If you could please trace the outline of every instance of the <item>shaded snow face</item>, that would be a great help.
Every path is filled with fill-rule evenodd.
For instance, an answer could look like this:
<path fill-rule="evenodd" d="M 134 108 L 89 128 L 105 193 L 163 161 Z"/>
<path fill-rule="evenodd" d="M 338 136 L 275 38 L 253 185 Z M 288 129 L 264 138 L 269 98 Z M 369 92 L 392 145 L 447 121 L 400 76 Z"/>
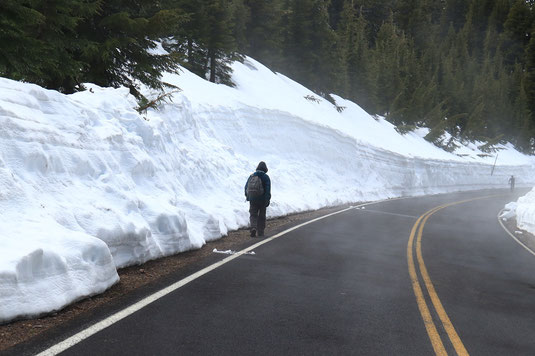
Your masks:
<path fill-rule="evenodd" d="M 535 188 L 528 193 L 524 196 L 519 198 L 516 203 L 516 207 L 515 211 L 517 220 L 517 225 L 519 229 L 525 230 L 535 235 Z"/>
<path fill-rule="evenodd" d="M 0 78 L 0 210 L 2 214 L 0 231 L 0 322 L 24 315 L 34 315 L 59 308 L 81 297 L 100 292 L 119 280 L 115 269 L 198 247 L 248 223 L 248 211 L 243 189 L 247 177 L 262 159 L 270 169 L 273 198 L 267 214 L 275 216 L 349 202 L 481 188 L 506 187 L 508 177 L 514 173 L 519 184 L 533 183 L 533 161 L 506 147 L 499 157 L 510 157 L 507 167 L 499 162 L 491 177 L 491 164 L 477 155 L 461 157 L 442 151 L 423 140 L 417 133 L 401 136 L 385 120 L 372 118 L 355 104 L 336 96 L 337 104 L 347 108 L 340 113 L 328 101 L 304 99 L 316 94 L 283 76 L 275 74 L 250 58 L 244 64 L 234 64 L 236 89 L 210 83 L 186 71 L 180 75 L 166 74 L 164 80 L 184 89 L 158 110 L 139 115 L 134 109 L 137 105 L 126 89 L 101 88 L 88 83 L 90 90 L 72 95 L 64 95 L 35 86 Z M 150 97 L 155 95 L 145 88 L 145 94 Z"/>

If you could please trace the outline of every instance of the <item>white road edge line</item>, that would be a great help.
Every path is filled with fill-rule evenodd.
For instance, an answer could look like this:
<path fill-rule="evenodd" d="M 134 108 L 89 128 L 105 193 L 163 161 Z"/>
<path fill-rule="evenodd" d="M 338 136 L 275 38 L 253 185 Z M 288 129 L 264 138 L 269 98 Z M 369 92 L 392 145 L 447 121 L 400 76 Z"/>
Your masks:
<path fill-rule="evenodd" d="M 520 245 L 530 253 L 535 256 L 535 252 L 532 250 L 521 241 L 508 230 L 502 222 L 500 216 L 502 213 L 504 209 L 503 209 L 498 213 L 497 218 L 499 222 L 502 227 L 507 233 L 509 235 Z"/>
<path fill-rule="evenodd" d="M 299 228 L 322 219 L 360 207 L 383 202 L 410 198 L 412 197 L 400 197 L 402 198 L 385 199 L 366 203 L 354 206 L 319 217 L 290 228 L 257 243 L 201 270 L 161 290 L 150 295 L 130 306 L 116 313 L 64 340 L 39 353 L 35 356 L 54 356 L 62 352 L 106 328 L 136 312 L 155 301 L 178 289 L 213 270 L 254 249 L 279 237 Z"/>

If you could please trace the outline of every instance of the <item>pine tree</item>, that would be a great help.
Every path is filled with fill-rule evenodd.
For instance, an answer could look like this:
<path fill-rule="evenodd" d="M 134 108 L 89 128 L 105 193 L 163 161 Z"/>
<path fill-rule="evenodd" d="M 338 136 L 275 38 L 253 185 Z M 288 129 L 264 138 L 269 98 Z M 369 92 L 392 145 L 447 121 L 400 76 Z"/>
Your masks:
<path fill-rule="evenodd" d="M 469 45 L 468 43 L 469 52 L 471 56 L 481 61 L 482 61 L 484 56 L 483 45 L 489 25 L 489 19 L 494 7 L 494 0 L 472 0 L 468 12 L 466 26 L 470 27 L 465 29 L 468 36 Z"/>
<path fill-rule="evenodd" d="M 382 24 L 388 21 L 395 6 L 396 0 L 384 0 L 380 1 L 374 0 L 355 0 L 354 7 L 359 10 L 360 14 L 365 18 L 368 23 L 369 38 L 372 39 L 372 46 L 373 44 L 373 40 L 376 38 Z"/>
<path fill-rule="evenodd" d="M 340 16 L 337 33 L 341 49 L 342 63 L 341 70 L 345 70 L 345 80 L 342 84 L 342 94 L 353 100 L 367 110 L 372 110 L 374 107 L 373 89 L 371 78 L 370 56 L 369 43 L 366 29 L 367 23 L 359 10 L 355 9 L 353 0 L 346 0 Z"/>
<path fill-rule="evenodd" d="M 151 52 L 156 46 L 155 39 L 166 37 L 173 33 L 176 27 L 182 20 L 178 9 L 160 9 L 152 1 L 144 0 L 137 2 L 132 2 L 125 0 L 109 0 L 104 2 L 98 14 L 80 25 L 78 30 L 81 38 L 84 42 L 79 58 L 88 65 L 83 72 L 84 80 L 104 86 L 127 86 L 135 96 L 139 96 L 137 81 L 149 86 L 157 88 L 161 87 L 160 77 L 162 71 L 171 71 L 175 69 L 177 63 L 176 58 L 171 55 L 161 54 Z"/>
<path fill-rule="evenodd" d="M 181 9 L 184 15 L 184 20 L 180 27 L 175 30 L 168 39 L 164 41 L 163 45 L 166 50 L 170 52 L 182 54 L 184 58 L 183 66 L 192 72 L 204 78 L 206 74 L 207 51 L 201 39 L 203 34 L 207 32 L 207 22 L 204 16 L 206 12 L 204 9 L 207 3 L 205 1 L 181 0 L 164 0 L 163 5 L 168 8 L 177 8 Z"/>
<path fill-rule="evenodd" d="M 77 25 L 83 20 L 95 14 L 98 9 L 99 1 L 69 0 L 53 0 L 15 1 L 7 0 L 0 3 L 0 43 L 2 43 L 2 54 L 0 54 L 0 73 L 11 78 L 33 82 L 48 88 L 57 89 L 66 92 L 72 92 L 80 79 L 80 73 L 86 64 L 76 56 L 84 44 L 79 38 L 77 31 Z"/>
<path fill-rule="evenodd" d="M 535 126 L 533 112 L 531 111 L 529 101 L 525 87 L 525 74 L 519 64 L 517 64 L 513 75 L 517 84 L 514 88 L 516 93 L 513 93 L 514 97 L 514 103 L 511 115 L 513 120 L 514 130 L 514 141 L 518 149 L 530 154 L 535 154 L 535 144 L 534 140 L 535 134 Z"/>
<path fill-rule="evenodd" d="M 245 0 L 231 0 L 228 5 L 230 9 L 231 13 L 232 20 L 232 35 L 236 42 L 236 51 L 242 54 L 246 53 L 249 43 L 247 36 L 247 30 L 251 21 L 251 12 L 249 6 L 245 5 Z"/>
<path fill-rule="evenodd" d="M 406 96 L 409 82 L 411 81 L 410 74 L 413 63 L 414 53 L 412 50 L 412 45 L 403 33 L 399 31 L 393 21 L 392 15 L 390 20 L 382 25 L 377 36 L 373 52 L 374 66 L 375 64 L 374 76 L 376 85 L 377 109 L 380 114 L 386 114 L 390 113 L 391 120 L 396 124 L 407 124 L 406 119 L 400 110 L 406 103 Z"/>
<path fill-rule="evenodd" d="M 245 29 L 249 21 L 249 11 L 242 0 L 227 1 L 223 0 L 202 0 L 198 1 L 188 0 L 177 0 L 180 7 L 188 15 L 188 21 L 182 26 L 182 30 L 174 35 L 174 40 L 165 46 L 170 50 L 185 54 L 185 67 L 194 73 L 213 82 L 226 84 L 232 86 L 230 65 L 232 61 L 243 59 L 238 53 L 239 45 L 242 49 L 246 47 Z"/>
<path fill-rule="evenodd" d="M 341 78 L 343 74 L 340 70 L 341 63 L 339 53 L 340 49 L 335 32 L 329 25 L 328 8 L 328 1 L 320 0 L 295 0 L 290 3 L 288 23 L 288 29 L 284 43 L 284 53 L 287 60 L 285 67 L 286 71 L 292 74 L 293 78 L 323 95 L 328 94 L 340 86 Z"/>
<path fill-rule="evenodd" d="M 432 30 L 431 23 L 431 18 L 432 14 L 426 6 L 426 2 L 419 0 L 401 0 L 397 2 L 394 14 L 394 20 L 399 29 L 405 32 L 406 35 L 413 40 L 417 49 L 421 50 L 429 45 L 431 36 L 430 31 Z"/>
<path fill-rule="evenodd" d="M 531 127 L 535 127 L 535 32 L 534 32 L 526 49 L 525 54 L 526 61 L 525 72 L 525 78 L 524 87 L 525 93 L 527 100 L 526 104 L 531 116 Z M 534 133 L 533 130 L 529 132 Z"/>
<path fill-rule="evenodd" d="M 524 63 L 524 49 L 529 43 L 531 36 L 531 32 L 534 21 L 534 16 L 528 3 L 523 0 L 516 0 L 510 10 L 504 25 L 506 35 L 506 40 L 504 44 L 504 48 L 506 55 L 506 63 L 509 67 L 513 66 L 516 61 Z"/>
<path fill-rule="evenodd" d="M 441 18 L 441 25 L 443 34 L 446 34 L 449 29 L 450 25 L 452 25 L 455 32 L 459 31 L 464 25 L 466 20 L 466 16 L 468 12 L 470 0 L 446 0 L 443 12 Z"/>
<path fill-rule="evenodd" d="M 201 43 L 206 46 L 208 65 L 207 70 L 210 82 L 218 82 L 229 85 L 233 85 L 230 76 L 231 71 L 230 64 L 233 60 L 237 60 L 241 58 L 237 52 L 237 44 L 233 36 L 234 32 L 233 23 L 233 13 L 225 0 L 208 0 L 207 6 L 205 7 L 206 13 L 203 14 L 207 21 L 206 32 L 201 35 Z"/>
<path fill-rule="evenodd" d="M 0 75 L 18 80 L 25 79 L 26 76 L 34 74 L 39 75 L 41 70 L 36 63 L 40 60 L 41 54 L 39 48 L 41 44 L 37 39 L 30 36 L 31 30 L 41 25 L 45 22 L 45 16 L 34 8 L 30 7 L 29 2 L 25 2 L 14 0 L 5 0 L 0 3 L 0 49 Z"/>
<path fill-rule="evenodd" d="M 247 48 L 246 53 L 258 60 L 262 62 L 269 67 L 274 68 L 280 67 L 282 63 L 282 51 L 283 31 L 282 24 L 283 10 L 281 0 L 246 0 L 245 4 L 249 7 L 250 17 L 245 34 L 247 38 Z"/>

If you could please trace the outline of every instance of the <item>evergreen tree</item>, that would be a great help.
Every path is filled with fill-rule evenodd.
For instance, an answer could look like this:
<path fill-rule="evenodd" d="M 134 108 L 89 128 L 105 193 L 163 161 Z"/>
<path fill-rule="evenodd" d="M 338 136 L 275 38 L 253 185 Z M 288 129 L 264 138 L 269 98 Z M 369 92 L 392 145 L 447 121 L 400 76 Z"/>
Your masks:
<path fill-rule="evenodd" d="M 366 20 L 368 24 L 368 28 L 369 32 L 368 37 L 371 41 L 370 45 L 372 45 L 383 23 L 388 21 L 395 6 L 396 0 L 384 0 L 380 1 L 374 0 L 355 0 L 354 6 Z"/>
<path fill-rule="evenodd" d="M 192 72 L 204 78 L 206 74 L 207 52 L 206 48 L 202 42 L 202 37 L 207 31 L 207 22 L 204 16 L 206 12 L 204 9 L 207 3 L 203 1 L 198 2 L 190 0 L 164 0 L 164 6 L 168 8 L 173 8 L 178 7 L 183 11 L 184 17 L 184 21 L 169 38 L 165 40 L 163 46 L 167 51 L 181 54 L 185 57 L 182 65 Z"/>
<path fill-rule="evenodd" d="M 45 16 L 30 6 L 28 2 L 13 0 L 0 1 L 0 49 L 0 75 L 19 80 L 23 80 L 27 76 L 33 74 L 37 76 L 42 73 L 37 63 L 41 58 L 39 48 L 41 44 L 37 39 L 30 36 L 31 29 L 38 27 L 45 22 Z"/>
<path fill-rule="evenodd" d="M 366 29 L 367 23 L 359 10 L 355 9 L 353 0 L 346 0 L 340 16 L 337 33 L 340 45 L 342 62 L 341 70 L 345 70 L 345 81 L 341 83 L 342 94 L 353 100 L 367 110 L 373 110 L 374 106 L 374 102 L 372 86 L 370 60 L 370 53 Z"/>
<path fill-rule="evenodd" d="M 532 111 L 529 108 L 528 100 L 524 86 L 521 84 L 520 91 L 520 96 L 515 101 L 514 105 L 515 111 L 514 111 L 517 127 L 517 135 L 512 137 L 516 137 L 516 147 L 529 154 L 535 154 L 535 125 Z"/>
<path fill-rule="evenodd" d="M 246 53 L 249 46 L 249 42 L 247 36 L 247 30 L 251 21 L 251 13 L 250 8 L 245 2 L 245 0 L 231 0 L 228 5 L 230 8 L 232 20 L 232 35 L 236 42 L 236 52 L 242 53 Z"/>
<path fill-rule="evenodd" d="M 506 64 L 512 67 L 516 61 L 523 63 L 524 61 L 524 50 L 530 41 L 532 28 L 534 20 L 534 16 L 528 3 L 524 0 L 516 0 L 510 10 L 504 25 L 506 36 L 504 47 L 506 51 Z"/>
<path fill-rule="evenodd" d="M 78 58 L 88 64 L 83 73 L 84 80 L 104 86 L 128 86 L 133 94 L 139 96 L 136 80 L 155 88 L 161 87 L 160 77 L 163 70 L 171 71 L 176 68 L 176 59 L 171 55 L 160 54 L 151 52 L 156 46 L 154 40 L 171 35 L 181 19 L 179 9 L 160 9 L 154 2 L 147 0 L 135 2 L 124 0 L 109 0 L 104 2 L 98 14 L 83 22 L 79 27 L 80 38 L 85 43 Z"/>
<path fill-rule="evenodd" d="M 410 79 L 410 68 L 414 54 L 411 49 L 411 45 L 405 35 L 399 31 L 395 25 L 391 16 L 390 20 L 382 25 L 377 36 L 373 53 L 374 64 L 375 66 L 374 75 L 376 86 L 377 112 L 381 114 L 393 113 L 390 117 L 395 124 L 406 124 L 405 119 L 398 112 L 402 105 L 401 97 L 406 93 Z"/>
<path fill-rule="evenodd" d="M 238 46 L 246 48 L 246 41 L 244 32 L 249 20 L 248 8 L 244 5 L 243 0 L 234 0 L 230 1 L 220 0 L 202 0 L 198 1 L 186 0 L 179 0 L 178 4 L 188 16 L 188 20 L 184 25 L 182 30 L 174 36 L 174 41 L 165 47 L 170 50 L 185 54 L 186 60 L 184 66 L 196 74 L 212 82 L 223 83 L 232 86 L 230 62 L 243 59 L 238 53 Z"/>
<path fill-rule="evenodd" d="M 76 56 L 85 43 L 78 37 L 77 28 L 79 22 L 95 14 L 98 9 L 99 1 L 69 0 L 49 0 L 19 1 L 5 0 L 0 5 L 0 42 L 2 46 L 2 52 L 0 56 L 0 74 L 15 79 L 33 82 L 48 88 L 57 89 L 67 92 L 72 92 L 80 79 L 80 73 L 87 65 Z"/>
<path fill-rule="evenodd" d="M 428 40 L 433 37 L 430 36 L 431 26 L 431 14 L 424 6 L 427 4 L 421 0 L 399 0 L 395 9 L 394 16 L 394 20 L 399 29 L 405 32 L 406 35 L 412 39 L 417 49 L 422 49 L 428 45 Z"/>
<path fill-rule="evenodd" d="M 223 0 L 208 0 L 205 16 L 207 21 L 207 30 L 201 38 L 201 42 L 206 46 L 207 52 L 209 80 L 212 82 L 218 82 L 233 86 L 230 76 L 231 71 L 230 64 L 233 60 L 242 60 L 237 51 L 237 43 L 234 37 L 236 33 L 233 26 L 235 18 L 231 7 L 227 6 L 227 1 Z"/>
<path fill-rule="evenodd" d="M 231 85 L 231 61 L 243 58 L 239 53 L 248 54 L 275 69 L 283 72 L 327 98 L 333 92 L 354 100 L 372 114 L 384 114 L 402 133 L 422 125 L 430 128 L 427 139 L 447 149 L 453 149 L 452 140 L 442 141 L 444 131 L 456 138 L 485 140 L 487 148 L 505 137 L 526 151 L 533 151 L 535 143 L 535 16 L 532 0 L 197 0 L 4 0 L 0 4 L 0 75 L 20 80 L 31 81 L 46 87 L 72 93 L 78 83 L 91 82 L 105 86 L 128 86 L 136 96 L 139 82 L 154 87 L 161 87 L 161 71 L 173 71 L 179 61 L 189 70 L 208 80 Z M 169 55 L 155 52 L 156 40 L 162 42 Z"/>
<path fill-rule="evenodd" d="M 451 24 L 457 33 L 464 25 L 466 20 L 466 16 L 469 8 L 470 0 L 446 0 L 443 12 L 441 18 L 441 25 L 443 30 L 443 34 L 447 33 L 448 30 Z"/>
<path fill-rule="evenodd" d="M 527 99 L 527 106 L 530 112 L 531 117 L 533 126 L 535 127 L 535 36 L 532 37 L 526 49 L 525 57 L 526 59 L 524 88 Z"/>
<path fill-rule="evenodd" d="M 281 0 L 246 0 L 245 3 L 249 8 L 250 12 L 250 19 L 245 32 L 248 44 L 246 53 L 270 67 L 280 67 L 282 62 L 282 43 L 283 39 L 282 24 L 283 9 Z"/>
<path fill-rule="evenodd" d="M 327 94 L 340 86 L 341 77 L 343 73 L 340 69 L 341 64 L 336 34 L 329 25 L 328 10 L 328 1 L 322 0 L 295 0 L 290 3 L 288 24 L 289 28 L 284 45 L 284 51 L 287 62 L 285 66 L 286 70 L 291 73 L 295 79 L 323 95 Z"/>

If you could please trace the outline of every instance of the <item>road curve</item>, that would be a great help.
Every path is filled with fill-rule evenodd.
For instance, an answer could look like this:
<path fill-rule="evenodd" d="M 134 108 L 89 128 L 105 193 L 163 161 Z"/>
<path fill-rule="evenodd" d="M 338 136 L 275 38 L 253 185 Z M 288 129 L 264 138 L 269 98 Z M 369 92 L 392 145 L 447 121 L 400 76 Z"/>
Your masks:
<path fill-rule="evenodd" d="M 535 355 L 535 257 L 508 236 L 496 219 L 498 211 L 517 197 L 505 191 L 494 190 L 438 195 L 386 201 L 348 210 L 300 227 L 254 249 L 255 254 L 242 255 L 201 275 L 126 317 L 66 349 L 63 355 L 151 355 L 248 354 L 263 355 L 287 354 L 416 355 L 449 354 L 498 355 Z M 40 346 L 39 350 L 46 349 L 70 335 L 58 335 Z M 71 334 L 84 329 L 88 325 L 79 325 Z"/>

